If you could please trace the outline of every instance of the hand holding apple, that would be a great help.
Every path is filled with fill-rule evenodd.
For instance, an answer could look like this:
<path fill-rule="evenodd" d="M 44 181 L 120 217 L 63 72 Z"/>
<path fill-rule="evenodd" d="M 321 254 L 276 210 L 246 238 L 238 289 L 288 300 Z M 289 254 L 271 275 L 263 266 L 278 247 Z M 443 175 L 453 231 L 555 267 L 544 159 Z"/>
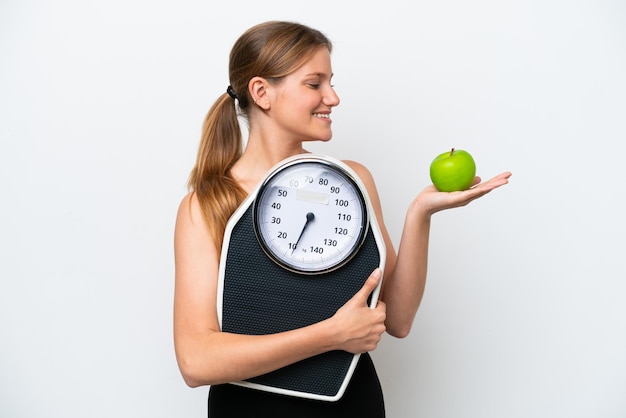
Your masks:
<path fill-rule="evenodd" d="M 476 166 L 473 157 L 466 151 L 453 149 L 439 155 L 431 162 L 430 169 L 430 177 L 437 190 L 444 192 L 449 192 L 466 190 L 471 187 L 474 181 L 476 173 Z"/>

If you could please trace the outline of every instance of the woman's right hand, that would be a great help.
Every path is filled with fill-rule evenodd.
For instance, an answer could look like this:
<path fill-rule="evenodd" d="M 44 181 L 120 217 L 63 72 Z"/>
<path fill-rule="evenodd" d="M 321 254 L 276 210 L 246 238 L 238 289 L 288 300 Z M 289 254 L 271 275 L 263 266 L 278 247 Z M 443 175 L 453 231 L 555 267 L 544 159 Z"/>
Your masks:
<path fill-rule="evenodd" d="M 386 307 L 384 302 L 379 300 L 375 308 L 370 308 L 367 300 L 378 284 L 382 277 L 382 271 L 378 268 L 372 272 L 372 273 L 365 282 L 361 289 L 339 309 L 331 319 L 335 321 L 334 329 L 338 330 L 339 344 L 339 349 L 356 354 L 372 351 L 377 347 L 382 335 L 385 331 Z"/>

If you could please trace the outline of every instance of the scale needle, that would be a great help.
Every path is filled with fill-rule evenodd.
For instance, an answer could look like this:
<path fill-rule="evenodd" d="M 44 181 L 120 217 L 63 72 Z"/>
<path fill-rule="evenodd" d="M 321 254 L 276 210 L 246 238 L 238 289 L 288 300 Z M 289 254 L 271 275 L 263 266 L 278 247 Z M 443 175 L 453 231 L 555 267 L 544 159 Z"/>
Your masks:
<path fill-rule="evenodd" d="M 293 253 L 297 247 L 300 240 L 303 235 L 303 234 L 310 222 L 314 220 L 315 216 L 312 212 L 308 212 L 306 215 L 306 221 L 298 238 L 296 242 L 293 247 L 292 251 L 292 255 Z"/>

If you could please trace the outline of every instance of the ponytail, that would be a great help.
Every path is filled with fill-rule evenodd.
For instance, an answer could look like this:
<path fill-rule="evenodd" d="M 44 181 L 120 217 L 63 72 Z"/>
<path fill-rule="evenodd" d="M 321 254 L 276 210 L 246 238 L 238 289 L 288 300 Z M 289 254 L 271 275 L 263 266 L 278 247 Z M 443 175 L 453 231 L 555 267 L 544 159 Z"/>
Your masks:
<path fill-rule="evenodd" d="M 204 219 L 208 226 L 216 247 L 220 250 L 226 225 L 231 215 L 246 197 L 246 193 L 231 176 L 230 170 L 242 153 L 242 136 L 234 100 L 227 94 L 223 94 L 214 104 L 208 112 L 203 124 L 200 144 L 195 165 L 191 172 L 188 183 L 188 187 L 196 196 L 199 202 Z"/>

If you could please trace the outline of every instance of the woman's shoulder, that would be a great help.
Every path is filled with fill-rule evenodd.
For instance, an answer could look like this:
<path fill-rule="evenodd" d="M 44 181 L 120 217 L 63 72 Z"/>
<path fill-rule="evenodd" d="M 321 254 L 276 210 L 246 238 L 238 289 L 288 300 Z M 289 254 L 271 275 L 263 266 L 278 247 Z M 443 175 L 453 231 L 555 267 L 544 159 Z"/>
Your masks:
<path fill-rule="evenodd" d="M 198 223 L 204 223 L 205 221 L 202 215 L 201 207 L 197 196 L 195 192 L 191 191 L 184 196 L 179 204 L 177 216 L 177 224 L 181 226 L 183 225 L 187 225 L 191 226 Z"/>
<path fill-rule="evenodd" d="M 192 191 L 191 191 L 184 195 L 179 204 L 178 211 L 179 216 L 189 214 L 192 212 L 199 211 L 200 207 L 196 194 Z"/>
<path fill-rule="evenodd" d="M 202 211 L 200 203 L 196 194 L 191 192 L 182 198 L 178 210 L 175 226 L 175 248 L 183 249 L 189 254 L 199 254 L 203 257 L 216 251 L 215 246 L 210 234 L 210 230 Z"/>
<path fill-rule="evenodd" d="M 374 181 L 373 177 L 369 169 L 363 164 L 357 161 L 353 160 L 342 160 L 342 162 L 352 169 L 367 186 L 373 185 Z"/>

